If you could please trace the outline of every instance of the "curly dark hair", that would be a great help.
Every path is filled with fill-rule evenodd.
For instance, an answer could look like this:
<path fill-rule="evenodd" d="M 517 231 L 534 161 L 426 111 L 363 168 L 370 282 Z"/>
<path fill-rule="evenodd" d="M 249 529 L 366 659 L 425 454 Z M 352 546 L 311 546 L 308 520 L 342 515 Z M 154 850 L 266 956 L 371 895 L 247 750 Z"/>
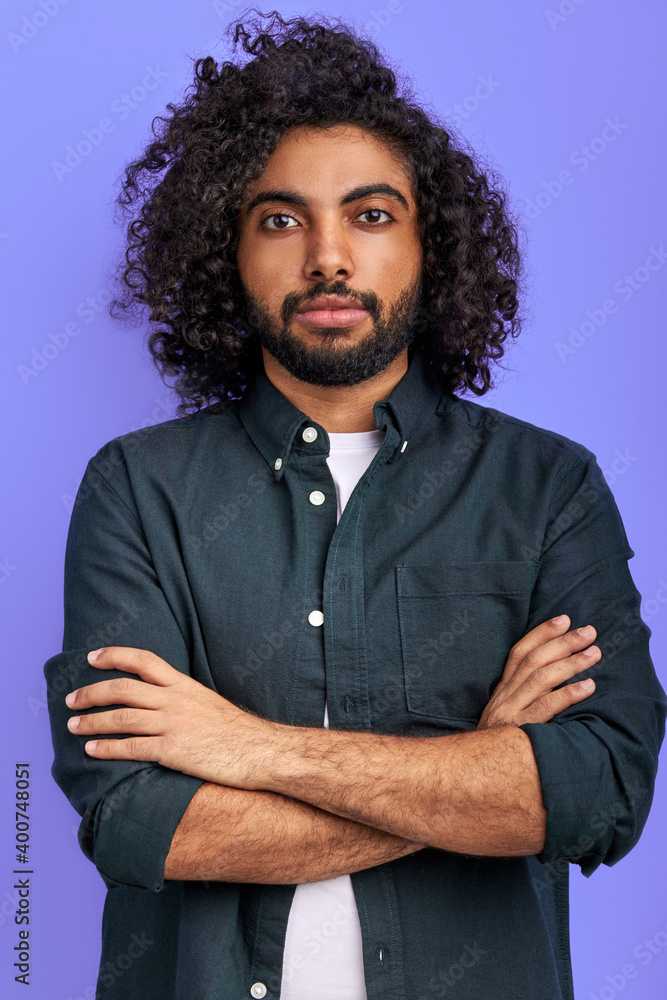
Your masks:
<path fill-rule="evenodd" d="M 423 254 L 422 296 L 411 349 L 423 350 L 444 393 L 471 391 L 480 397 L 493 386 L 488 362 L 504 356 L 503 340 L 520 332 L 517 298 L 524 272 L 518 239 L 523 236 L 494 170 L 483 171 L 433 113 L 430 118 L 415 101 L 410 84 L 404 81 L 399 91 L 396 72 L 387 66 L 376 45 L 339 20 L 318 14 L 316 22 L 300 16 L 285 21 L 276 10 L 267 15 L 250 8 L 261 19 L 232 23 L 225 32 L 253 58 L 241 65 L 227 60 L 219 66 L 211 55 L 195 60 L 195 81 L 185 92 L 181 105 L 167 104 L 170 117 L 156 117 L 151 124 L 155 140 L 125 168 L 116 202 L 116 218 L 134 216 L 127 226 L 127 245 L 115 275 L 119 290 L 109 305 L 112 317 L 135 318 L 148 307 L 154 328 L 146 343 L 162 378 L 175 377 L 172 387 L 182 399 L 176 413 L 185 418 L 205 407 L 219 413 L 241 395 L 254 370 L 263 363 L 260 344 L 242 315 L 244 295 L 236 264 L 237 217 L 252 182 L 263 174 L 268 158 L 287 129 L 352 124 L 383 140 L 405 165 L 415 192 Z"/>

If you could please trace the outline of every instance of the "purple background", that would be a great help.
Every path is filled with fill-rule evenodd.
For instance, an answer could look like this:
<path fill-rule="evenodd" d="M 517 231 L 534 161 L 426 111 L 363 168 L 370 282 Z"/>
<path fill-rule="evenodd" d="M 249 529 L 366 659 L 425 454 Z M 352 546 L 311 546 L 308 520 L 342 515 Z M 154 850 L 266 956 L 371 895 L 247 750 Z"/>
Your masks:
<path fill-rule="evenodd" d="M 98 969 L 104 884 L 75 841 L 79 818 L 51 778 L 52 749 L 45 701 L 44 660 L 61 650 L 63 557 L 72 500 L 88 460 L 108 439 L 173 417 L 176 399 L 160 380 L 143 345 L 144 330 L 118 327 L 106 313 L 110 268 L 122 235 L 110 221 L 116 178 L 147 139 L 151 120 L 192 81 L 191 57 L 231 55 L 219 39 L 222 28 L 245 8 L 238 2 L 162 4 L 154 0 L 92 4 L 77 0 L 13 0 L 1 12 L 2 94 L 12 94 L 5 111 L 4 193 L 0 245 L 6 285 L 1 299 L 4 325 L 4 537 L 0 551 L 0 595 L 5 653 L 0 890 L 0 990 L 5 997 L 27 995 L 14 981 L 13 798 L 14 761 L 29 760 L 32 766 L 32 1000 L 91 1000 Z M 508 369 L 481 402 L 566 435 L 593 450 L 607 475 L 636 556 L 631 562 L 658 674 L 667 687 L 667 560 L 664 525 L 664 266 L 648 256 L 667 241 L 664 197 L 665 17 L 660 5 L 644 0 L 546 0 L 428 2 L 424 0 L 279 8 L 283 14 L 318 10 L 347 16 L 414 78 L 418 94 L 439 112 L 451 114 L 477 150 L 507 178 L 515 205 L 528 220 L 529 323 L 505 359 Z M 572 955 L 577 1000 L 660 1000 L 667 981 L 667 880 L 663 849 L 667 811 L 667 769 L 663 762 L 650 818 L 638 846 L 616 867 L 601 866 L 589 881 L 571 866 Z M 68 172 L 55 165 L 106 117 L 113 125 Z M 150 90 L 140 87 L 151 68 Z M 616 127 L 602 138 L 608 118 Z"/>

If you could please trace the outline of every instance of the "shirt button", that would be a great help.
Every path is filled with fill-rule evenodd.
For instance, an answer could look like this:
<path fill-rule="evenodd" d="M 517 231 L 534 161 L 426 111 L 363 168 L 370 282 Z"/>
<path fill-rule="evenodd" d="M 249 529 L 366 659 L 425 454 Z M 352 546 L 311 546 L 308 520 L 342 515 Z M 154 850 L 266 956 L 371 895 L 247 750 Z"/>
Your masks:
<path fill-rule="evenodd" d="M 312 610 L 308 616 L 308 620 L 311 625 L 316 626 L 322 626 L 324 619 L 324 617 L 322 612 L 318 610 Z"/>
<path fill-rule="evenodd" d="M 253 984 L 250 991 L 252 998 L 262 998 L 266 996 L 267 990 L 266 985 L 260 982 L 256 982 L 258 983 Z"/>
<path fill-rule="evenodd" d="M 281 469 L 283 463 L 281 458 L 277 458 L 274 463 L 274 467 L 276 470 L 280 470 L 280 467 Z"/>
<path fill-rule="evenodd" d="M 325 495 L 320 491 L 311 491 L 309 498 L 310 502 L 315 505 L 321 505 L 325 500 Z"/>
<path fill-rule="evenodd" d="M 318 436 L 318 432 L 316 428 L 310 426 L 305 428 L 302 434 L 303 440 L 309 443 L 315 441 Z"/>

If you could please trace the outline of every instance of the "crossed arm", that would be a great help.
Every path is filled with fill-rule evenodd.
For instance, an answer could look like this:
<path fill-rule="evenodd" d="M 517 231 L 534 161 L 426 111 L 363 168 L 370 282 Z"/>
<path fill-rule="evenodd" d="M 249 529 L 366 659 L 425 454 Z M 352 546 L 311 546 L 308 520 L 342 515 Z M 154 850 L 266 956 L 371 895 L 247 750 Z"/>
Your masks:
<path fill-rule="evenodd" d="M 321 740 L 319 730 L 305 730 L 286 756 L 280 778 L 273 779 L 285 792 L 246 790 L 207 782 L 196 791 L 177 829 L 165 864 L 166 879 L 202 879 L 264 883 L 317 881 L 372 867 L 432 845 L 466 853 L 497 855 L 534 854 L 543 847 L 546 816 L 542 803 L 539 779 L 528 736 L 522 730 L 509 726 L 491 730 L 422 739 L 341 733 L 343 740 Z"/>
<path fill-rule="evenodd" d="M 262 719 L 244 711 L 147 650 L 107 646 L 93 665 L 136 672 L 141 679 L 118 678 L 89 685 L 67 696 L 67 704 L 78 712 L 101 705 L 122 704 L 129 707 L 74 716 L 67 723 L 77 735 L 132 734 L 125 739 L 99 739 L 85 751 L 98 758 L 150 760 L 205 779 L 190 802 L 174 835 L 165 866 L 165 878 L 274 883 L 316 881 L 372 867 L 430 846 L 471 854 L 503 856 L 535 854 L 543 848 L 546 825 L 539 775 L 528 735 L 517 727 L 525 722 L 543 722 L 592 692 L 574 683 L 551 689 L 595 663 L 601 653 L 597 646 L 584 650 L 596 633 L 563 632 L 569 620 L 539 624 L 512 648 L 502 677 L 475 730 L 440 737 L 418 738 L 289 726 Z"/>

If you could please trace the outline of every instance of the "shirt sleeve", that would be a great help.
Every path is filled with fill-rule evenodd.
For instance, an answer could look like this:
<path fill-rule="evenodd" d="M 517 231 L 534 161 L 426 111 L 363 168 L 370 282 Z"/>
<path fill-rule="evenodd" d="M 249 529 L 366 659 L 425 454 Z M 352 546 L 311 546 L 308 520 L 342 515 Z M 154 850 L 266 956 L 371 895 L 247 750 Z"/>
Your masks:
<path fill-rule="evenodd" d="M 110 678 L 137 676 L 126 671 L 97 669 L 87 662 L 88 652 L 106 645 L 128 646 L 151 650 L 182 672 L 191 672 L 187 646 L 158 581 L 141 524 L 131 505 L 130 490 L 126 501 L 94 466 L 92 458 L 87 466 L 74 502 L 66 545 L 64 579 L 64 632 L 62 652 L 51 657 L 44 666 L 54 757 L 51 774 L 82 818 L 77 837 L 84 854 L 95 864 L 107 887 L 132 886 L 158 891 L 164 887 L 164 865 L 176 827 L 202 780 L 148 761 L 98 760 L 85 753 L 84 745 L 89 736 L 77 736 L 67 730 L 67 719 L 79 713 L 65 705 L 65 696 L 74 689 Z M 108 711 L 117 706 L 101 706 L 89 711 Z"/>
<path fill-rule="evenodd" d="M 577 863 L 588 878 L 602 862 L 610 867 L 627 854 L 639 840 L 651 807 L 660 748 L 664 737 L 667 699 L 655 671 L 649 651 L 650 631 L 639 614 L 641 597 L 631 577 L 627 561 L 633 556 L 615 501 L 593 454 L 580 445 L 578 454 L 568 460 L 552 498 L 547 529 L 538 552 L 540 567 L 531 600 L 530 619 L 526 631 L 563 612 L 571 618 L 570 629 L 592 624 L 598 632 L 595 641 L 603 654 L 596 664 L 564 682 L 569 684 L 590 676 L 595 680 L 596 690 L 583 701 L 560 712 L 546 723 L 528 723 L 520 726 L 530 737 L 539 772 L 544 805 L 547 812 L 545 846 L 536 859 L 547 864 L 563 859 Z"/>

